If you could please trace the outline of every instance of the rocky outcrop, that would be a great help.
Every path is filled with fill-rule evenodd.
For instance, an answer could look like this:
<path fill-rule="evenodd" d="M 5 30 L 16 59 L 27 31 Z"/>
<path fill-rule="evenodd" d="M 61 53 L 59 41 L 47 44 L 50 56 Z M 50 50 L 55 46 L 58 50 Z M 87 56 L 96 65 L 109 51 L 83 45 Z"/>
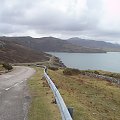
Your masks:
<path fill-rule="evenodd" d="M 120 85 L 120 79 L 118 79 L 116 78 L 103 75 L 99 75 L 99 74 L 84 72 L 86 73 L 83 74 L 91 77 L 100 79 L 105 80 L 110 82 L 115 83 L 119 85 Z"/>

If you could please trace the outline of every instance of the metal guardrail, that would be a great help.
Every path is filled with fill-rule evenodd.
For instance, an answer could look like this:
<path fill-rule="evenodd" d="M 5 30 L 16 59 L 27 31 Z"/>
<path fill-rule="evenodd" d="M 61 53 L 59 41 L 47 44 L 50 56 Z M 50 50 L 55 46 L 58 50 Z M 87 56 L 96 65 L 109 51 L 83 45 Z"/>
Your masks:
<path fill-rule="evenodd" d="M 50 87 L 51 88 L 55 98 L 60 111 L 62 118 L 62 120 L 73 120 L 68 110 L 68 109 L 65 104 L 64 101 L 59 92 L 55 85 L 47 74 L 47 67 L 45 66 L 41 66 L 44 67 L 44 76 L 46 79 Z"/>

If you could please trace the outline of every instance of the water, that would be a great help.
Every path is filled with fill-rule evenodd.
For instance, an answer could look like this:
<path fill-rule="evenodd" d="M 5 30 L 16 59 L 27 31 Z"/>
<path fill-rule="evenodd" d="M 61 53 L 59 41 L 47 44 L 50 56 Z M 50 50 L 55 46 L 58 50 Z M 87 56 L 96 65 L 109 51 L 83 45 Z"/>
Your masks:
<path fill-rule="evenodd" d="M 68 67 L 75 68 L 83 70 L 89 70 L 87 69 L 96 70 L 102 70 L 114 72 L 119 72 L 120 74 L 120 52 L 116 52 L 100 53 L 63 53 L 53 52 L 49 52 L 49 54 L 51 54 L 60 58 L 63 63 Z"/>

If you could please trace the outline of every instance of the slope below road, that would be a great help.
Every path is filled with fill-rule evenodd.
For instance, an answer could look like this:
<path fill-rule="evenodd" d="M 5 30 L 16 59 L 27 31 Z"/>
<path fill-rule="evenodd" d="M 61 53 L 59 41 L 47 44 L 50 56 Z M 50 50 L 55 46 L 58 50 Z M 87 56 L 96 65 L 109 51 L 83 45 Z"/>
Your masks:
<path fill-rule="evenodd" d="M 18 67 L 19 66 L 15 67 L 13 71 L 9 73 L 2 75 L 0 75 L 0 120 L 26 120 L 27 116 L 27 110 L 29 103 L 30 98 L 28 92 L 26 84 L 26 80 L 35 73 L 35 70 L 31 68 L 27 67 L 22 67 L 24 66 Z"/>

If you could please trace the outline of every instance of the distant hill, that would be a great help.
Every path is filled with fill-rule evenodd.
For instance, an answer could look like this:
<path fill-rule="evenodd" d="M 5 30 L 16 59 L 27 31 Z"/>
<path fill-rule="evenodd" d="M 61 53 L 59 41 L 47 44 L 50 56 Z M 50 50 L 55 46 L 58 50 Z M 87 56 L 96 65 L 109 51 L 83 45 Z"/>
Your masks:
<path fill-rule="evenodd" d="M 81 45 L 75 45 L 65 40 L 60 39 L 52 37 L 35 38 L 29 37 L 0 37 L 0 39 L 9 41 L 13 42 L 12 41 L 16 43 L 24 46 L 34 50 L 46 52 L 70 52 L 85 53 L 104 53 L 107 51 L 103 50 L 96 48 L 95 49 L 93 48 L 85 47 Z"/>
<path fill-rule="evenodd" d="M 75 37 L 76 38 L 72 38 L 68 39 L 68 43 L 69 42 L 75 45 L 80 45 L 85 47 L 94 48 L 98 48 L 104 50 L 108 52 L 120 52 L 120 45 L 118 44 L 113 44 L 108 42 L 100 41 L 91 40 L 83 39 Z"/>
<path fill-rule="evenodd" d="M 24 63 L 28 62 L 26 63 L 32 62 L 36 62 L 45 61 L 49 60 L 50 55 L 47 54 L 42 52 L 37 52 L 21 45 L 10 41 L 2 40 L 0 38 L 0 62 L 4 62 L 17 63 Z"/>

